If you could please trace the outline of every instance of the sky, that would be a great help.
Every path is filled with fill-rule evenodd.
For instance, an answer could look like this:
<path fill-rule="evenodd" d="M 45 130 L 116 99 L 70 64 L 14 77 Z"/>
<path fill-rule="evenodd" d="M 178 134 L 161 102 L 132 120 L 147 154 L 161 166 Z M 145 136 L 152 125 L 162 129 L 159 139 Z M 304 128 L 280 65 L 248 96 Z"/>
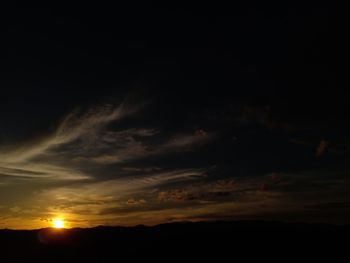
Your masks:
<path fill-rule="evenodd" d="M 101 225 L 151 225 L 183 221 L 241 220 L 269 220 L 350 224 L 350 204 L 348 100 L 345 89 L 338 83 L 334 65 L 337 54 L 336 39 L 333 29 L 334 8 L 321 2 L 302 6 L 280 3 L 276 4 L 235 2 L 233 6 L 205 5 L 159 5 L 152 1 L 146 4 L 121 4 L 114 6 L 71 5 L 30 7 L 10 6 L 2 16 L 4 55 L 0 65 L 0 228 L 30 229 L 50 226 L 54 218 L 63 218 L 69 227 L 91 227 Z"/>

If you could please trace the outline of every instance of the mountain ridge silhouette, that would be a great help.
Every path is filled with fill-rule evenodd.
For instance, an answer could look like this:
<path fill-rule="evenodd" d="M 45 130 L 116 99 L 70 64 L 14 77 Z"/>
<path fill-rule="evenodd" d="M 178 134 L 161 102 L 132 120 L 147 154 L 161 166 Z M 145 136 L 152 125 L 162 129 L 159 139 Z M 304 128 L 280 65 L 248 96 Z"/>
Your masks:
<path fill-rule="evenodd" d="M 341 241 L 348 236 L 350 225 L 343 226 L 327 224 L 293 223 L 266 221 L 217 221 L 213 222 L 182 222 L 149 226 L 140 225 L 133 227 L 127 227 L 99 226 L 91 228 L 78 228 L 57 230 L 52 228 L 46 228 L 38 230 L 0 230 L 0 245 L 2 252 L 1 262 L 115 262 L 119 260 L 154 259 L 193 257 L 206 259 L 208 257 L 226 258 L 234 255 L 238 257 L 252 257 L 265 254 L 277 256 L 281 252 L 295 255 L 319 255 L 323 253 L 346 252 L 346 242 Z"/>

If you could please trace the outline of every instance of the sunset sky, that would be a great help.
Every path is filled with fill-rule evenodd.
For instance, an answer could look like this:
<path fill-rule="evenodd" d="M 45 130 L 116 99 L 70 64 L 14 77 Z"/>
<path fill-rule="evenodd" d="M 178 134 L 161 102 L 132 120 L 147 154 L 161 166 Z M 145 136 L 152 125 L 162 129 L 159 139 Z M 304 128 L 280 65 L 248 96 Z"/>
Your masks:
<path fill-rule="evenodd" d="M 67 227 L 90 227 L 100 225 L 149 225 L 181 221 L 222 220 L 270 220 L 342 223 L 350 223 L 350 204 L 348 98 L 336 79 L 333 60 L 336 47 L 332 40 L 332 8 L 321 4 L 306 6 L 302 9 L 292 6 L 245 5 L 238 2 L 230 7 L 195 6 L 179 7 L 146 5 L 142 6 L 122 5 L 111 8 L 88 6 L 26 8 L 12 7 L 2 19 L 6 29 L 3 34 L 5 57 L 0 64 L 0 228 L 31 229 L 51 226 L 55 217 L 64 219 Z"/>

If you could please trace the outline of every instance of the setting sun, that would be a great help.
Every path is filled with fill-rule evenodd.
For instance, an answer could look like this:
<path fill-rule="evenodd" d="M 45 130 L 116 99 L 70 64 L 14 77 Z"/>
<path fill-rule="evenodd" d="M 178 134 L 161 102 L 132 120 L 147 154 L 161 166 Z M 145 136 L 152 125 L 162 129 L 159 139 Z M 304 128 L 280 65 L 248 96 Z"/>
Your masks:
<path fill-rule="evenodd" d="M 57 229 L 61 229 L 65 228 L 65 223 L 63 219 L 54 219 L 52 222 L 53 227 Z"/>

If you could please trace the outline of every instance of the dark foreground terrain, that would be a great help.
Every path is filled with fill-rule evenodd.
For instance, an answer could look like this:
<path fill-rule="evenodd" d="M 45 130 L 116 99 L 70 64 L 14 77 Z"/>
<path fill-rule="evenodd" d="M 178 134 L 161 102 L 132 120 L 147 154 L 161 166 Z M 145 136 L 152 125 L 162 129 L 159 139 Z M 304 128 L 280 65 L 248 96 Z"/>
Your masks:
<path fill-rule="evenodd" d="M 276 259 L 283 262 L 293 259 L 300 261 L 308 260 L 313 261 L 317 258 L 332 260 L 336 262 L 348 252 L 349 227 L 327 225 L 274 223 L 270 222 L 218 222 L 214 223 L 192 223 L 170 224 L 153 227 L 140 226 L 132 228 L 110 227 L 100 227 L 89 229 L 80 229 L 62 230 L 48 229 L 24 231 L 0 230 L 1 257 L 0 262 L 125 262 L 137 259 L 145 261 L 154 260 L 170 261 L 176 259 L 186 262 L 191 257 L 198 260 L 211 259 L 215 262 L 232 261 L 255 259 L 263 261 Z"/>

